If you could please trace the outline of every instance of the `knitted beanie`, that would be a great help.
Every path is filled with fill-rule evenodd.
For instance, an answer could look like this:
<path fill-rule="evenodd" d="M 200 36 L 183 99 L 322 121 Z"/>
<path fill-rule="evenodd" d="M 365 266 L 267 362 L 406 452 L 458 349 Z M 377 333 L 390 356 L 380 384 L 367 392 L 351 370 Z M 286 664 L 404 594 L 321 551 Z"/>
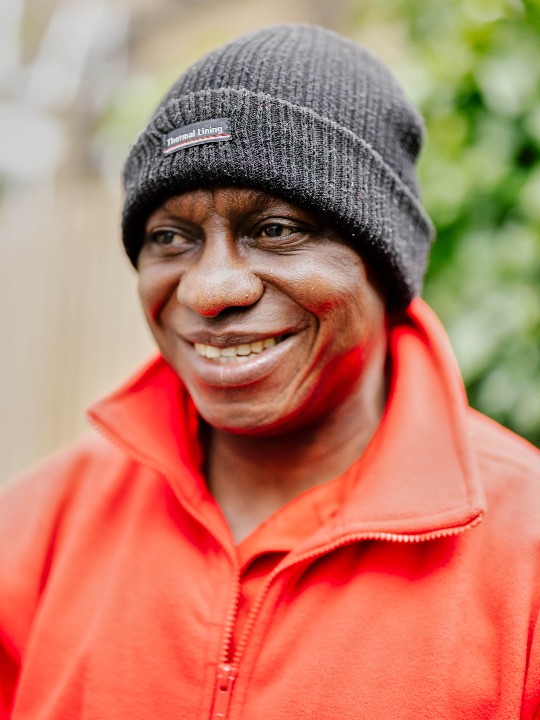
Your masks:
<path fill-rule="evenodd" d="M 375 269 L 385 286 L 391 307 L 402 307 L 420 292 L 434 230 L 419 201 L 415 165 L 422 141 L 423 122 L 388 69 L 372 54 L 356 44 L 332 32 L 315 26 L 290 24 L 264 28 L 218 48 L 191 66 L 170 89 L 130 152 L 124 169 L 125 201 L 123 216 L 123 241 L 130 260 L 136 266 L 148 215 L 167 197 L 200 187 L 233 186 L 261 189 L 321 215 L 332 222 Z"/>

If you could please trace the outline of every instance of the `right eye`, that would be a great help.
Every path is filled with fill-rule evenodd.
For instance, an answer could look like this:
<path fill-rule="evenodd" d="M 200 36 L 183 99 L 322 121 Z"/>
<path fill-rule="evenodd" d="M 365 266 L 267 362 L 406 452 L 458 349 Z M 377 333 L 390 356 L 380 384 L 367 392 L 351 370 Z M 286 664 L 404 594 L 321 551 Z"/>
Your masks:
<path fill-rule="evenodd" d="M 160 245 L 169 246 L 174 244 L 179 241 L 181 241 L 179 233 L 169 229 L 159 230 L 152 232 L 150 238 L 153 243 Z"/>
<path fill-rule="evenodd" d="M 147 234 L 146 243 L 151 246 L 164 252 L 181 252 L 187 249 L 191 246 L 191 242 L 189 238 L 179 230 L 171 228 L 159 228 L 151 231 Z"/>

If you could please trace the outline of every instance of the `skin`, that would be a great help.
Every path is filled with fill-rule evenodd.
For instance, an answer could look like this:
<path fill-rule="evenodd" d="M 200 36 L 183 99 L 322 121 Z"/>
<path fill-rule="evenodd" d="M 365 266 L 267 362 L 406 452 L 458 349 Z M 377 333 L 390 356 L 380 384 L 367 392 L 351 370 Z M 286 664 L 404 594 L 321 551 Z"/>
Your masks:
<path fill-rule="evenodd" d="M 234 538 L 238 542 L 277 509 L 303 491 L 341 474 L 361 455 L 379 423 L 384 408 L 386 340 L 384 300 L 362 259 L 331 225 L 319 217 L 285 201 L 253 189 L 215 188 L 198 190 L 171 197 L 148 217 L 144 243 L 139 256 L 139 293 L 146 318 L 163 356 L 184 382 L 209 430 L 207 480 L 228 521 Z M 208 346 L 222 350 L 268 339 L 276 338 L 275 346 L 240 358 L 208 358 L 200 354 Z"/>

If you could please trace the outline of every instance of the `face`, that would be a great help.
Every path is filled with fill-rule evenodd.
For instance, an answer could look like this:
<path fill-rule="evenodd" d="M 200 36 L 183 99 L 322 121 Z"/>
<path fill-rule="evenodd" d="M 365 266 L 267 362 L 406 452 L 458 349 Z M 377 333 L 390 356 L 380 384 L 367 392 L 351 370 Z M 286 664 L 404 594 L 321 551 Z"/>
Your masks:
<path fill-rule="evenodd" d="M 275 434 L 322 421 L 362 392 L 363 383 L 370 382 L 370 367 L 385 344 L 384 304 L 360 257 L 326 221 L 285 201 L 252 189 L 218 188 L 192 191 L 170 198 L 149 216 L 138 263 L 139 291 L 145 315 L 163 356 L 183 380 L 203 418 L 216 429 L 247 434 Z"/>

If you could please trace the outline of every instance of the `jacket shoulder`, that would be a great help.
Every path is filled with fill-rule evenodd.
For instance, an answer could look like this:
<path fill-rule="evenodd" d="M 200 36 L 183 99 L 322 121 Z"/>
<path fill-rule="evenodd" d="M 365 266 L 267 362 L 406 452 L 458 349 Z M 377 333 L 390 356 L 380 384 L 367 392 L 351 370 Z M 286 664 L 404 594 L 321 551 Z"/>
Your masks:
<path fill-rule="evenodd" d="M 540 483 L 540 451 L 527 441 L 491 419 L 475 410 L 471 410 L 469 427 L 475 453 L 480 462 L 485 465 L 495 464 L 500 471 L 510 472 L 512 476 L 522 475 L 527 476 L 532 475 Z"/>
<path fill-rule="evenodd" d="M 0 495 L 0 634 L 12 648 L 23 649 L 35 610 L 60 547 L 70 552 L 70 546 L 99 522 L 103 531 L 103 517 L 107 517 L 107 509 L 120 507 L 130 488 L 129 478 L 134 479 L 133 461 L 103 438 L 96 435 L 90 435 L 63 448 L 19 475 L 2 487 Z"/>
<path fill-rule="evenodd" d="M 540 550 L 540 451 L 525 440 L 492 420 L 475 411 L 471 411 L 469 429 L 476 468 L 486 496 L 487 507 L 486 522 L 491 518 L 500 532 L 504 533 L 507 543 L 518 542 L 533 542 Z"/>
<path fill-rule="evenodd" d="M 67 518 L 80 519 L 81 515 L 92 512 L 92 507 L 115 492 L 122 481 L 128 474 L 133 461 L 103 438 L 93 433 L 59 450 L 13 478 L 0 489 L 0 557 L 7 563 L 15 562 L 19 552 L 24 555 L 32 547 L 36 549 L 41 546 L 44 552 L 48 544 L 55 537 Z M 9 556 L 4 558 L 4 550 Z"/>
<path fill-rule="evenodd" d="M 108 467 L 110 471 L 102 477 L 112 476 L 114 468 L 119 469 L 128 459 L 122 452 L 97 433 L 93 432 L 61 448 L 32 466 L 18 474 L 0 489 L 0 508 L 17 503 L 18 498 L 32 498 L 32 504 L 58 501 L 64 496 L 72 496 L 76 491 L 76 486 L 83 484 L 86 478 L 90 476 L 95 480 L 100 468 Z"/>

